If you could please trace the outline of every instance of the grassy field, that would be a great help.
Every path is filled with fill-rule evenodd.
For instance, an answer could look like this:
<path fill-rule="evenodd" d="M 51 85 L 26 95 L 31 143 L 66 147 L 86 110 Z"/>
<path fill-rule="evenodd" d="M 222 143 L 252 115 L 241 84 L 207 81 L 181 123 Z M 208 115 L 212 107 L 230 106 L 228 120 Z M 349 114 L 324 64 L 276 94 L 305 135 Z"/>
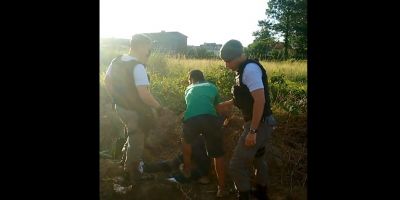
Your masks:
<path fill-rule="evenodd" d="M 176 112 L 184 112 L 185 106 L 183 97 L 185 88 L 188 84 L 187 79 L 187 73 L 193 69 L 198 69 L 202 70 L 207 80 L 216 84 L 219 89 L 222 99 L 227 100 L 231 98 L 231 88 L 234 83 L 234 73 L 224 67 L 224 62 L 221 60 L 199 60 L 179 58 L 168 57 L 160 55 L 153 55 L 150 59 L 148 65 L 148 69 L 151 81 L 151 88 L 152 92 L 159 101 Z M 271 94 L 272 104 L 275 110 L 282 110 L 283 112 L 302 113 L 306 112 L 307 101 L 306 97 L 307 91 L 307 61 L 269 62 L 261 61 L 267 71 L 271 89 Z M 101 87 L 102 85 L 106 68 L 112 57 L 108 56 L 109 59 L 101 62 L 100 73 Z"/>
<path fill-rule="evenodd" d="M 307 122 L 307 61 L 296 61 L 276 62 L 262 61 L 262 65 L 266 68 L 271 89 L 272 109 L 278 121 L 278 125 L 274 132 L 271 147 L 269 151 L 271 156 L 267 158 L 271 172 L 270 187 L 272 199 L 306 199 L 307 175 L 307 155 L 306 150 Z M 159 55 L 152 55 L 147 66 L 150 77 L 151 91 L 161 104 L 171 109 L 178 116 L 185 110 L 184 91 L 188 84 L 187 73 L 194 68 L 202 70 L 207 80 L 216 84 L 223 100 L 227 100 L 232 97 L 230 93 L 234 80 L 234 73 L 225 68 L 223 60 L 199 60 Z M 112 152 L 112 145 L 116 138 L 121 137 L 122 133 L 122 126 L 116 114 L 112 111 L 109 98 L 103 87 L 103 82 L 105 71 L 112 58 L 123 52 L 121 51 L 101 49 L 100 74 L 100 150 Z M 226 158 L 228 161 L 240 133 L 243 122 L 239 114 L 236 111 L 232 121 L 225 130 L 226 134 L 225 141 Z M 172 154 L 179 151 L 180 124 L 178 122 L 167 139 L 163 143 L 162 155 L 158 154 L 160 150 L 153 154 L 150 159 L 171 158 Z M 196 197 L 196 189 L 191 193 Z"/>

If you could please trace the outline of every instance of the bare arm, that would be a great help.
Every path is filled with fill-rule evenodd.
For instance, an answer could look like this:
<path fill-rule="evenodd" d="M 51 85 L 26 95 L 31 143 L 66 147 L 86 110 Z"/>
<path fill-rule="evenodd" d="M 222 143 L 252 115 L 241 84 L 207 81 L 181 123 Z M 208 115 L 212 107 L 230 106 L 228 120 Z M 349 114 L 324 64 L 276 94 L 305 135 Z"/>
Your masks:
<path fill-rule="evenodd" d="M 223 102 L 220 103 L 216 105 L 216 109 L 218 113 L 222 114 L 223 113 L 228 113 L 232 110 L 234 103 L 233 104 L 233 99 Z"/>
<path fill-rule="evenodd" d="M 250 128 L 255 129 L 259 128 L 259 124 L 263 114 L 265 102 L 264 88 L 259 88 L 261 89 L 254 90 L 251 94 L 254 100 L 253 105 L 253 111 L 251 124 Z"/>
<path fill-rule="evenodd" d="M 251 122 L 250 129 L 257 129 L 259 125 L 264 109 L 265 99 L 264 93 L 264 89 L 263 88 L 259 88 L 261 89 L 254 90 L 251 94 L 254 100 L 253 105 L 252 121 Z M 256 134 L 247 134 L 245 141 L 245 146 L 252 146 L 256 144 Z"/>
<path fill-rule="evenodd" d="M 160 108 L 160 104 L 159 103 L 153 96 L 150 92 L 148 88 L 148 86 L 144 85 L 139 85 L 141 86 L 136 86 L 138 91 L 139 96 L 142 100 L 143 102 L 149 106 L 157 109 Z"/>

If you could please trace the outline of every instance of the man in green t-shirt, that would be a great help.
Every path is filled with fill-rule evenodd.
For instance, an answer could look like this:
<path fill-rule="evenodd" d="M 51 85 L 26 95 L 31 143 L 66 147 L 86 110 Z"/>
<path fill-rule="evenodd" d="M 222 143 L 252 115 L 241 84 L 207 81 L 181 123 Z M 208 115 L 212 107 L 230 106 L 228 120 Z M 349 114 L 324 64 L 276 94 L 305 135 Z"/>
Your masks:
<path fill-rule="evenodd" d="M 208 156 L 214 158 L 214 164 L 218 182 L 218 188 L 217 197 L 221 197 L 226 194 L 224 179 L 225 175 L 224 164 L 224 155 L 222 137 L 221 124 L 217 114 L 216 107 L 220 102 L 220 99 L 217 87 L 213 84 L 205 81 L 203 74 L 200 70 L 193 70 L 189 72 L 189 81 L 190 85 L 186 88 L 185 95 L 186 109 L 183 120 L 183 154 L 184 166 L 183 173 L 188 178 L 190 177 L 191 167 L 191 155 L 192 151 L 191 146 L 198 137 L 199 133 L 203 135 L 206 141 Z"/>

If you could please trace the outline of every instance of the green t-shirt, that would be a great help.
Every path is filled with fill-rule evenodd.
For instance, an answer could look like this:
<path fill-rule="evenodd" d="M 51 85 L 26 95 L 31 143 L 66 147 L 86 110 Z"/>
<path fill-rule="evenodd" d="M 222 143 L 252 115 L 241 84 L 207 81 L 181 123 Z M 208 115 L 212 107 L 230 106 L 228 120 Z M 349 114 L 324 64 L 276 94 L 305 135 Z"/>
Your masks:
<path fill-rule="evenodd" d="M 185 90 L 185 94 L 186 110 L 184 114 L 184 121 L 190 118 L 198 115 L 207 114 L 217 116 L 217 113 L 215 107 L 217 104 L 221 102 L 217 87 L 213 84 L 208 82 L 200 82 L 202 83 L 197 83 L 189 85 Z"/>

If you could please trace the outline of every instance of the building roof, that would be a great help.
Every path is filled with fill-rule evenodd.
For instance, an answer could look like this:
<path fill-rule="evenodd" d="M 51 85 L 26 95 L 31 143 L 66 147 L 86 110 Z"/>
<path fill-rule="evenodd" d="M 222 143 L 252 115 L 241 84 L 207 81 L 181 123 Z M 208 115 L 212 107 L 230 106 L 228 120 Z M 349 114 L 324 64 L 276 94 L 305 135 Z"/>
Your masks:
<path fill-rule="evenodd" d="M 144 33 L 147 34 L 151 35 L 158 34 L 177 34 L 183 36 L 187 38 L 188 36 L 185 35 L 181 33 L 176 31 L 172 32 L 168 32 L 162 31 L 161 32 L 151 33 Z"/>

